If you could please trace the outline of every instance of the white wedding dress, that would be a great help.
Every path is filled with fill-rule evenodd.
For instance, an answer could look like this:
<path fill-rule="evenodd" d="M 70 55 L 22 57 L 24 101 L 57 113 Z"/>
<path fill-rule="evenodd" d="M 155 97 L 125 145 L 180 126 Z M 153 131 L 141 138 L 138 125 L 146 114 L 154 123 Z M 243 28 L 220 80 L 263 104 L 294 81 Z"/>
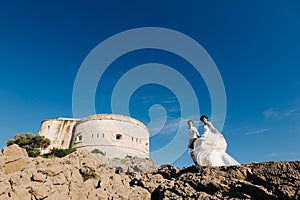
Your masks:
<path fill-rule="evenodd" d="M 194 146 L 194 154 L 196 158 L 197 162 L 200 166 L 225 166 L 238 165 L 241 163 L 239 163 L 233 158 L 228 154 L 226 152 L 227 144 L 225 139 L 222 134 L 219 133 L 213 126 L 209 121 L 208 124 L 204 126 L 204 132 L 203 136 L 195 141 Z M 214 132 L 216 133 L 212 133 L 212 129 Z"/>

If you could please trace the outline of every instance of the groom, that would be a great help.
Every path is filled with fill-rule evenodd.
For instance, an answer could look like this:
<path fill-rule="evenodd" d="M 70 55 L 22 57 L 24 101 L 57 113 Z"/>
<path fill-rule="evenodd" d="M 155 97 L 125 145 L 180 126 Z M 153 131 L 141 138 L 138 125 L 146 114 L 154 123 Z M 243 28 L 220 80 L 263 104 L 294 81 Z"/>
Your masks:
<path fill-rule="evenodd" d="M 190 120 L 188 122 L 188 128 L 189 126 L 188 131 L 189 139 L 188 146 L 190 155 L 196 166 L 198 165 L 197 160 L 194 155 L 194 142 L 198 139 L 196 138 L 200 138 L 201 136 L 196 128 L 196 127 L 193 126 L 193 122 L 194 121 Z"/>

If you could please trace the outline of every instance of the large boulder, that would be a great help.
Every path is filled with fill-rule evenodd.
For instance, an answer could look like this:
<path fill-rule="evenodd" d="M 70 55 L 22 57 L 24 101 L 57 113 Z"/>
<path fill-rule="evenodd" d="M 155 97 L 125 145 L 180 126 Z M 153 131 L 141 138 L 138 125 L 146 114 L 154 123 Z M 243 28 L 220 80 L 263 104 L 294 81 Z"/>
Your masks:
<path fill-rule="evenodd" d="M 7 147 L 4 147 L 3 150 L 3 154 L 4 156 L 17 157 L 28 157 L 28 155 L 25 149 L 24 148 L 20 148 L 17 144 L 14 144 Z"/>
<path fill-rule="evenodd" d="M 3 156 L 1 156 L 2 162 L 4 162 L 4 168 L 3 170 L 4 174 L 8 174 L 19 171 L 24 170 L 24 169 L 29 167 L 30 165 L 30 160 L 27 153 L 25 149 L 19 147 L 19 146 L 15 144 L 7 147 L 5 147 L 3 149 Z"/>

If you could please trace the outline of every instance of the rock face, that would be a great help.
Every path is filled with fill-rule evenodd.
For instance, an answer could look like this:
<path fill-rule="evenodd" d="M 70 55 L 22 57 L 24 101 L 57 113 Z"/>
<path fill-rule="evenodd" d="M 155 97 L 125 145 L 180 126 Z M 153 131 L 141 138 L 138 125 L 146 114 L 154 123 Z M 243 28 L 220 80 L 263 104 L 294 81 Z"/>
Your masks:
<path fill-rule="evenodd" d="M 95 199 L 212 199 L 300 199 L 300 161 L 288 162 L 275 162 L 253 163 L 239 166 L 225 167 L 204 167 L 200 169 L 193 167 L 181 169 L 168 165 L 161 166 L 160 168 L 156 168 L 153 162 L 149 159 L 143 161 L 136 158 L 128 158 L 125 160 L 108 160 L 104 157 L 96 159 L 92 154 L 86 151 L 78 151 L 63 158 L 44 159 L 42 158 L 29 158 L 24 150 L 15 145 L 9 147 L 5 147 L 0 155 L 0 199 L 14 199 L 31 200 L 44 199 L 51 200 L 70 199 L 74 200 Z"/>
<path fill-rule="evenodd" d="M 29 164 L 29 159 L 26 150 L 22 148 L 19 148 L 19 146 L 15 144 L 9 147 L 4 147 L 3 151 L 4 159 L 1 159 L 1 163 L 5 164 L 4 165 L 4 170 L 3 170 L 5 174 L 9 174 L 14 172 L 24 170 Z"/>
<path fill-rule="evenodd" d="M 161 175 L 164 179 L 160 184 L 161 186 L 156 188 L 152 194 L 155 199 L 166 199 L 170 198 L 179 199 L 262 199 L 266 200 L 279 199 L 300 199 L 300 161 L 296 161 L 292 162 L 275 162 L 253 163 L 239 166 L 223 167 L 204 167 L 198 171 L 195 167 L 191 167 L 180 170 L 178 168 L 171 166 L 163 166 L 159 168 L 157 174 Z M 142 178 L 135 181 L 135 185 L 144 185 L 145 182 Z"/>

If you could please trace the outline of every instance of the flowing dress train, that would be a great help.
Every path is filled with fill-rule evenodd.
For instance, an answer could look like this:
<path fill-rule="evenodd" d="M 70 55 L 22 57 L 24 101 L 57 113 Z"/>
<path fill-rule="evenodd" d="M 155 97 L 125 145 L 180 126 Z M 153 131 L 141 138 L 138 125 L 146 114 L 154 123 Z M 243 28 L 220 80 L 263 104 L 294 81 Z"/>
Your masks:
<path fill-rule="evenodd" d="M 204 135 L 194 143 L 195 148 L 194 152 L 197 162 L 200 166 L 223 166 L 238 165 L 241 163 L 239 163 L 233 158 L 228 154 L 226 153 L 227 143 L 224 137 L 219 133 L 216 134 L 211 132 L 211 127 L 206 127 L 206 129 Z M 211 126 L 214 128 L 212 125 Z"/>

